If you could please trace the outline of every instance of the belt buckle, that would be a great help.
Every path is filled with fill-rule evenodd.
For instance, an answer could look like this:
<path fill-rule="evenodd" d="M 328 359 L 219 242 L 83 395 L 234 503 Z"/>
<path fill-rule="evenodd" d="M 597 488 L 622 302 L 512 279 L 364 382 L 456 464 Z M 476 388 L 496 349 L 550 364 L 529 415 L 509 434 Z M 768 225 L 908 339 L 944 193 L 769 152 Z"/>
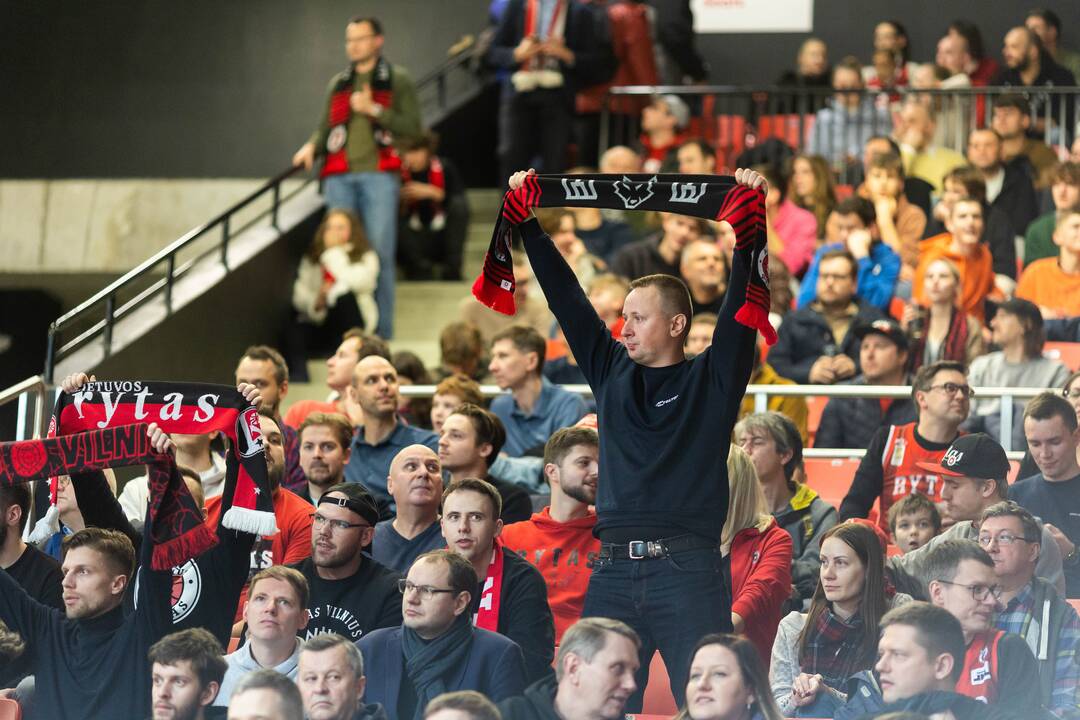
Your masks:
<path fill-rule="evenodd" d="M 628 546 L 629 558 L 633 560 L 640 560 L 648 557 L 649 549 L 649 544 L 645 541 L 629 541 Z M 634 551 L 636 547 L 637 552 Z"/>

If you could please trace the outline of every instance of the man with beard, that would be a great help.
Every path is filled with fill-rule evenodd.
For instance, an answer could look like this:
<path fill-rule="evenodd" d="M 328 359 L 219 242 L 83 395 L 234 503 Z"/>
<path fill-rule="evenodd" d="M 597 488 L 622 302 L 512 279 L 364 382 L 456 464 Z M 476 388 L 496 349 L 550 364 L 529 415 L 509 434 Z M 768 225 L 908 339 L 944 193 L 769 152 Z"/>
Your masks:
<path fill-rule="evenodd" d="M 256 573 L 273 565 L 297 563 L 310 555 L 311 521 L 312 505 L 281 486 L 285 466 L 283 437 L 278 424 L 264 403 L 259 410 L 260 425 L 266 450 L 267 473 L 272 495 L 272 500 L 278 532 L 271 536 L 257 538 L 251 550 L 249 579 Z M 222 496 L 206 500 L 207 523 L 212 529 L 217 530 L 223 513 Z M 240 620 L 239 608 L 243 607 L 246 597 L 246 590 L 241 594 L 236 620 Z"/>
<path fill-rule="evenodd" d="M 148 538 L 143 544 L 139 560 L 140 580 L 134 592 L 137 597 L 136 610 L 126 614 L 122 603 L 136 569 L 136 554 L 130 539 L 121 532 L 89 527 L 64 538 L 63 583 L 64 612 L 43 605 L 29 596 L 6 572 L 0 572 L 0 621 L 23 637 L 33 658 L 35 673 L 35 716 L 43 718 L 139 718 L 149 714 L 150 674 L 146 659 L 150 647 L 172 630 L 169 606 L 174 577 L 170 571 L 155 571 L 150 567 L 154 543 Z M 151 446 L 160 455 L 174 450 L 170 438 L 153 423 L 147 428 Z"/>
<path fill-rule="evenodd" d="M 443 488 L 440 460 L 434 451 L 423 445 L 412 445 L 400 451 L 391 464 L 387 485 L 396 505 L 397 513 L 393 519 L 383 520 L 376 525 L 373 537 L 372 557 L 378 562 L 398 572 L 406 573 L 420 554 L 446 547 L 438 520 Z"/>
<path fill-rule="evenodd" d="M 528 520 L 505 526 L 500 536 L 505 547 L 521 556 L 540 570 L 547 585 L 549 605 L 554 619 L 557 645 L 566 629 L 580 619 L 593 563 L 600 549 L 599 540 L 592 536 L 597 517 L 590 506 L 595 504 L 599 453 L 597 432 L 587 426 L 558 429 L 545 446 L 544 473 L 551 490 L 550 504 Z"/>
<path fill-rule="evenodd" d="M 294 566 L 306 578 L 310 588 L 310 619 L 306 628 L 305 639 L 329 631 L 355 641 L 376 628 L 398 626 L 401 622 L 401 606 L 397 586 L 400 575 L 377 562 L 363 552 L 371 543 L 379 513 L 375 501 L 360 484 L 340 483 L 329 488 L 320 498 L 312 516 L 311 557 Z"/>
<path fill-rule="evenodd" d="M 344 468 L 350 457 L 350 445 L 353 433 L 351 425 L 345 415 L 317 412 L 309 414 L 297 431 L 300 449 L 300 464 L 306 479 L 306 485 L 295 493 L 314 505 L 328 487 L 344 482 Z"/>
<path fill-rule="evenodd" d="M 220 689 L 227 666 L 221 646 L 209 632 L 200 628 L 192 628 L 168 635 L 150 647 L 152 720 L 203 720 L 224 715 L 216 715 L 209 709 Z"/>
<path fill-rule="evenodd" d="M 1037 35 L 1027 26 L 1016 26 L 1007 32 L 1003 41 L 1002 56 L 1005 64 L 995 84 L 1020 87 L 1035 87 L 1044 86 L 1071 87 L 1077 84 L 1072 72 L 1058 64 L 1043 47 Z M 1064 127 L 1058 129 L 1068 133 L 1073 126 L 1074 107 L 1072 102 L 1066 102 L 1063 96 L 1051 96 L 1050 103 L 1051 122 L 1056 125 L 1064 102 L 1065 120 Z M 1040 107 L 1041 103 L 1033 103 L 1037 119 L 1035 129 L 1040 135 L 1045 130 L 1044 125 L 1045 108 Z"/>

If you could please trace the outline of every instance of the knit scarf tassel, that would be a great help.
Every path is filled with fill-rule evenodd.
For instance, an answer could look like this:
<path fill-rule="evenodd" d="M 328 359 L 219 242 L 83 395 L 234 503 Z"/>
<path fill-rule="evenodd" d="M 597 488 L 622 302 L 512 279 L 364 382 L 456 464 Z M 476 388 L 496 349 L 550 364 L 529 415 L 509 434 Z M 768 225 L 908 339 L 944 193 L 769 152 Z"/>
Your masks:
<path fill-rule="evenodd" d="M 749 277 L 743 303 L 734 316 L 738 322 L 759 331 L 770 346 L 778 337 L 768 318 L 771 301 L 769 287 L 767 234 L 765 221 L 764 192 L 736 183 L 732 176 L 643 174 L 625 175 L 594 174 L 590 175 L 528 175 L 520 188 L 506 193 L 480 275 L 472 286 L 473 296 L 484 305 L 506 315 L 515 315 L 513 264 L 511 254 L 512 228 L 526 220 L 534 207 L 584 207 L 668 212 L 730 223 L 736 235 L 733 262 L 741 263 Z"/>

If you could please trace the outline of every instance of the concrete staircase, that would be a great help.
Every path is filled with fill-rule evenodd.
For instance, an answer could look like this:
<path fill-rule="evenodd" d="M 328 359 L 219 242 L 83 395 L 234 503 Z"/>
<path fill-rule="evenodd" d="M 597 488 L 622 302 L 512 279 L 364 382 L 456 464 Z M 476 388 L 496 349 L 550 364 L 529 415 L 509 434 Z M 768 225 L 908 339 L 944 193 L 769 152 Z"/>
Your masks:
<path fill-rule="evenodd" d="M 478 189 L 468 191 L 471 219 L 464 252 L 463 282 L 398 282 L 395 327 L 395 337 L 391 344 L 393 350 L 408 350 L 417 354 L 429 368 L 437 365 L 439 360 L 438 336 L 442 327 L 458 318 L 458 306 L 462 298 L 468 296 L 472 282 L 481 267 L 491 236 L 494 220 L 501 204 L 502 193 L 494 189 Z M 303 399 L 324 399 L 327 391 L 325 386 L 326 368 L 323 360 L 312 360 L 308 365 L 311 382 L 304 384 L 291 384 L 287 404 Z"/>

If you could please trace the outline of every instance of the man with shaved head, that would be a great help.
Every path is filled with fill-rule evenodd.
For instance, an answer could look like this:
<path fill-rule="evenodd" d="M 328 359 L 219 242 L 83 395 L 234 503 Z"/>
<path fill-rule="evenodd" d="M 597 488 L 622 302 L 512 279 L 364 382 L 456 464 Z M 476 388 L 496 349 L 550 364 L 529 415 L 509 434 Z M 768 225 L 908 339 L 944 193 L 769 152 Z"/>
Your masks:
<path fill-rule="evenodd" d="M 356 642 L 364 635 L 377 628 L 401 625 L 401 602 L 397 584 L 400 574 L 384 566 L 364 553 L 371 543 L 379 513 L 375 500 L 360 484 L 341 483 L 328 488 L 319 498 L 312 518 L 311 557 L 293 566 L 303 574 L 310 588 L 309 621 L 299 634 L 306 639 L 322 633 L 333 632 Z"/>
<path fill-rule="evenodd" d="M 402 449 L 392 461 L 386 484 L 396 506 L 397 514 L 395 518 L 381 521 L 375 526 L 372 555 L 378 562 L 398 572 L 406 573 L 418 556 L 445 546 L 438 520 L 443 488 L 441 465 L 438 455 L 425 445 L 415 444 Z"/>
<path fill-rule="evenodd" d="M 433 450 L 437 449 L 438 439 L 435 433 L 408 425 L 398 416 L 399 388 L 397 372 L 389 361 L 379 356 L 369 356 L 357 363 L 350 386 L 347 390 L 350 401 L 359 406 L 361 413 L 361 422 L 352 441 L 350 458 L 344 472 L 346 482 L 363 484 L 381 506 L 393 504 L 387 486 L 387 479 L 392 459 L 405 447 L 415 444 L 425 445 Z"/>

